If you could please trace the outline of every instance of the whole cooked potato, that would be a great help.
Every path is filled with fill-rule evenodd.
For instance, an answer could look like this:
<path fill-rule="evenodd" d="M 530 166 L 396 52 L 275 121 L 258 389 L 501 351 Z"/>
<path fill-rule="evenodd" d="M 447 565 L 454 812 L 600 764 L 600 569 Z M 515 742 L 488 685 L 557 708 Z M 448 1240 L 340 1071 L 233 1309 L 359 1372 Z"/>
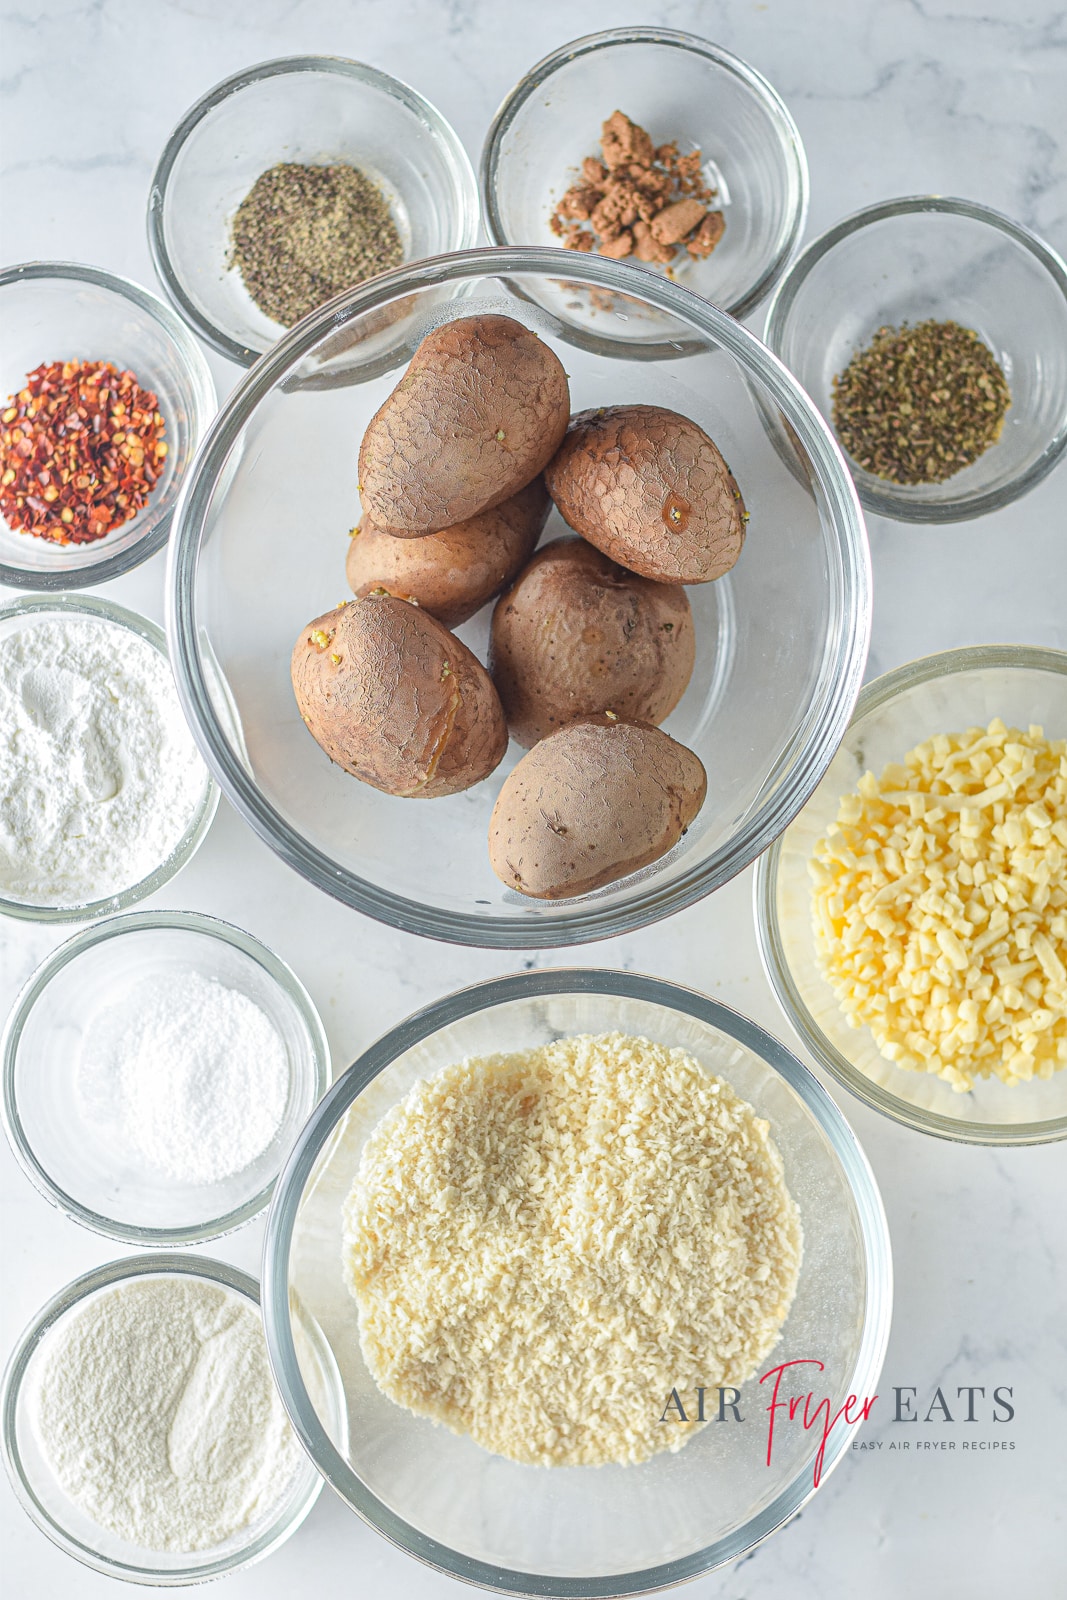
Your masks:
<path fill-rule="evenodd" d="M 567 375 L 553 351 L 522 323 L 502 315 L 477 315 L 455 319 L 427 335 L 417 348 L 405 374 L 368 426 L 359 453 L 359 489 L 364 510 L 379 531 L 402 537 L 416 537 L 449 528 L 507 500 L 540 473 L 561 443 L 570 413 Z"/>
<path fill-rule="evenodd" d="M 545 472 L 549 491 L 567 524 L 611 558 L 647 578 L 670 583 L 700 583 L 719 578 L 735 564 L 743 544 L 747 517 L 740 491 L 714 441 L 690 419 L 658 406 L 626 405 L 584 411 L 574 415 L 561 448 Z"/>
<path fill-rule="evenodd" d="M 618 879 L 658 859 L 674 846 L 698 813 L 706 795 L 706 774 L 698 756 L 657 728 L 607 715 L 578 720 L 535 745 L 507 777 L 494 807 L 489 828 L 489 853 L 493 870 L 506 885 L 534 898 L 557 899 L 583 894 Z"/>
<path fill-rule="evenodd" d="M 299 711 L 311 734 L 334 762 L 359 779 L 392 795 L 430 799 L 464 790 L 488 776 L 503 758 L 508 736 L 500 702 L 487 673 L 470 651 L 433 617 L 405 601 L 384 593 L 344 603 L 303 628 L 292 655 L 291 676 Z"/>
<path fill-rule="evenodd" d="M 541 548 L 497 603 L 493 614 L 489 666 L 513 737 L 527 747 L 581 716 L 612 710 L 621 718 L 658 724 L 674 709 L 689 682 L 694 662 L 694 631 L 689 603 L 682 586 L 657 583 L 627 571 L 582 539 L 560 539 Z"/>
<path fill-rule="evenodd" d="M 551 503 L 541 476 L 502 504 L 436 533 L 409 540 L 381 532 L 367 516 L 351 538 L 346 565 L 348 584 L 361 597 L 378 588 L 416 604 L 449 627 L 460 626 L 518 574 L 536 546 Z"/>

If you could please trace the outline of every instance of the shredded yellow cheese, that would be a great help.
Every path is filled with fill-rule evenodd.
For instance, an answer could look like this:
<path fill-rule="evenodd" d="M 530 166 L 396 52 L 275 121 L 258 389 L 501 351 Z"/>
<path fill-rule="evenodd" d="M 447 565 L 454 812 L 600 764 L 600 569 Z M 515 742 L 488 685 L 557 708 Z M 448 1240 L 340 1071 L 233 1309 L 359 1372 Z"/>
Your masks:
<path fill-rule="evenodd" d="M 875 777 L 870 771 L 841 803 L 837 817 L 810 860 L 816 960 L 852 1027 L 869 1027 L 882 1056 L 901 1067 L 935 1074 L 963 1093 L 977 1080 L 994 1075 L 1007 1085 L 1050 1076 L 1067 1063 L 1067 740 L 1048 741 L 1038 725 L 1023 733 L 995 719 L 988 727 L 935 736 Z"/>

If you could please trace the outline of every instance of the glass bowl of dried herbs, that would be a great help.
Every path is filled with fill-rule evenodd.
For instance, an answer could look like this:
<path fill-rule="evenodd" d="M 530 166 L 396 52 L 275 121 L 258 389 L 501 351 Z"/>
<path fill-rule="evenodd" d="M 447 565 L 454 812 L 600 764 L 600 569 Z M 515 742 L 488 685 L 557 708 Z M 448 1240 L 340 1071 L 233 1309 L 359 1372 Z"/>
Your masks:
<path fill-rule="evenodd" d="M 187 111 L 167 141 L 153 178 L 148 207 L 148 239 L 162 287 L 175 308 L 196 333 L 230 360 L 249 367 L 292 325 L 339 292 L 408 261 L 473 245 L 479 225 L 477 189 L 469 159 L 451 125 L 414 89 L 367 64 L 336 57 L 301 56 L 264 62 L 222 81 Z M 396 321 L 384 319 L 380 328 L 364 330 L 358 351 L 347 345 L 320 353 L 323 380 L 388 356 L 397 336 Z"/>
<path fill-rule="evenodd" d="M 141 286 L 92 266 L 63 262 L 30 262 L 0 270 L 0 583 L 40 591 L 70 590 L 106 581 L 131 570 L 164 546 L 184 475 L 216 407 L 215 387 L 202 350 L 174 312 Z"/>
<path fill-rule="evenodd" d="M 834 429 L 866 510 L 897 520 L 926 524 L 959 522 L 997 510 L 1025 494 L 1048 475 L 1067 449 L 1067 267 L 1054 250 L 1022 225 L 977 202 L 931 195 L 887 200 L 842 220 L 807 248 L 784 277 L 767 313 L 765 341 L 796 376 Z M 785 459 L 796 459 L 781 420 L 766 412 L 768 426 Z"/>

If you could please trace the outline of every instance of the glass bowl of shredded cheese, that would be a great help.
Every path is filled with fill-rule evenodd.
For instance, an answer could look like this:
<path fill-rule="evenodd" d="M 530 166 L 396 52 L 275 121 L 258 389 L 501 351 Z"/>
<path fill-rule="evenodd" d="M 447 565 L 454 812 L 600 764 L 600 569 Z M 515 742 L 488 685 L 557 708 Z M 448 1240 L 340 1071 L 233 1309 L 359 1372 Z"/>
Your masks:
<path fill-rule="evenodd" d="M 448 1575 L 512 1595 L 617 1596 L 644 1593 L 700 1575 L 744 1553 L 796 1513 L 847 1449 L 863 1400 L 876 1392 L 891 1314 L 891 1267 L 885 1217 L 865 1156 L 831 1098 L 789 1051 L 754 1024 L 699 994 L 632 973 L 583 969 L 518 973 L 449 996 L 395 1027 L 357 1060 L 314 1111 L 277 1186 L 264 1254 L 263 1311 L 275 1374 L 293 1425 L 316 1465 L 350 1506 L 389 1540 Z M 299 1317 L 317 1326 L 339 1372 L 346 1402 L 346 1438 L 314 1396 L 315 1371 L 299 1355 Z M 784 1397 L 808 1397 L 808 1427 Z M 778 1402 L 772 1439 L 767 1426 L 772 1391 Z"/>
<path fill-rule="evenodd" d="M 938 654 L 903 666 L 865 687 L 841 749 L 808 805 L 759 863 L 755 890 L 758 933 L 766 971 L 789 1020 L 821 1066 L 868 1104 L 910 1127 L 947 1138 L 986 1144 L 1028 1144 L 1067 1135 L 1067 653 L 1020 646 L 981 646 Z"/>

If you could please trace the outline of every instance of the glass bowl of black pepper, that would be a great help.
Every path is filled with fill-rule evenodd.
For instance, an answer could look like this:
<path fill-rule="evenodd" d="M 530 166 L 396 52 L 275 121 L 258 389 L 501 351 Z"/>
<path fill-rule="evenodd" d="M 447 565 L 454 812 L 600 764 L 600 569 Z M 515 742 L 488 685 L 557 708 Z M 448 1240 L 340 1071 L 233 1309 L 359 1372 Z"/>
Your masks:
<path fill-rule="evenodd" d="M 1052 470 L 1067 449 L 1067 266 L 1054 250 L 1024 226 L 982 204 L 959 198 L 916 196 L 883 201 L 842 220 L 808 247 L 786 273 L 768 309 L 764 336 L 771 349 L 790 368 L 836 432 L 865 509 L 896 521 L 931 524 L 960 522 L 998 510 L 1029 492 Z M 784 458 L 796 460 L 788 433 L 770 412 L 764 412 L 768 428 Z"/>
<path fill-rule="evenodd" d="M 168 140 L 151 183 L 148 212 L 149 243 L 160 282 L 172 305 L 198 335 L 230 360 L 249 367 L 295 322 L 341 290 L 407 261 L 472 246 L 479 227 L 477 188 L 469 159 L 448 121 L 414 89 L 369 65 L 339 57 L 303 56 L 268 61 L 244 70 L 215 86 L 185 113 Z M 363 329 L 358 351 L 343 342 L 320 351 L 317 375 L 326 386 L 351 369 L 388 357 L 398 335 L 397 317 Z"/>
<path fill-rule="evenodd" d="M 69 590 L 105 582 L 133 569 L 165 545 L 182 480 L 216 406 L 215 387 L 202 349 L 172 310 L 139 284 L 89 265 L 66 262 L 28 262 L 0 270 L 0 584 L 39 592 Z"/>

